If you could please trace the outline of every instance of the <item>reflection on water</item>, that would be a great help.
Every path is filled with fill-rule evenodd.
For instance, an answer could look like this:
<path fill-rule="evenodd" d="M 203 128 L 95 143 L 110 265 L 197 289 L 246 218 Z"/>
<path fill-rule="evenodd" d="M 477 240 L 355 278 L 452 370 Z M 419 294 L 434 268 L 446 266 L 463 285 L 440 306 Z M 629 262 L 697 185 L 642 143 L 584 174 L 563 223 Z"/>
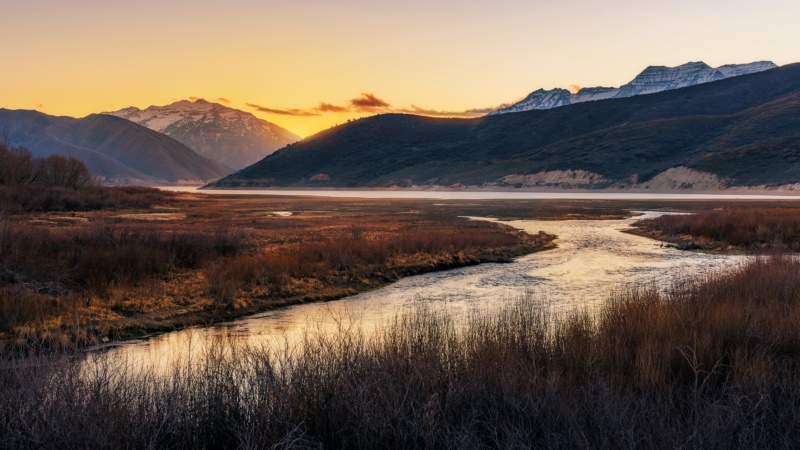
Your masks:
<path fill-rule="evenodd" d="M 304 333 L 330 333 L 342 328 L 356 327 L 368 333 L 406 309 L 418 305 L 444 308 L 456 319 L 465 317 L 469 313 L 492 308 L 527 291 L 531 298 L 546 302 L 552 312 L 559 313 L 578 308 L 593 308 L 606 299 L 610 291 L 630 283 L 646 283 L 666 289 L 675 276 L 683 273 L 694 275 L 730 267 L 744 256 L 698 254 L 663 247 L 653 240 L 621 232 L 640 218 L 606 221 L 514 221 L 506 223 L 531 233 L 541 230 L 558 235 L 557 249 L 525 256 L 510 264 L 486 264 L 410 277 L 383 288 L 337 301 L 293 306 L 213 327 L 192 329 L 163 335 L 143 342 L 124 345 L 91 358 L 121 357 L 134 364 L 153 369 L 166 368 L 211 345 L 225 345 L 225 341 L 240 340 L 256 346 L 285 347 L 301 341 Z M 645 213 L 645 217 L 653 217 L 660 213 Z"/>

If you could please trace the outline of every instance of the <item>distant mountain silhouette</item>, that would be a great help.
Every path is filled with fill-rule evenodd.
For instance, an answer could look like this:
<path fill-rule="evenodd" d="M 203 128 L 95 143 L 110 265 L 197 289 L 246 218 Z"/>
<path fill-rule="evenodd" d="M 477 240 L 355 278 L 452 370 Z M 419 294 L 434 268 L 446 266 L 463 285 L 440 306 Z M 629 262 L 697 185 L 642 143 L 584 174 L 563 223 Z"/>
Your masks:
<path fill-rule="evenodd" d="M 120 184 L 163 184 L 208 182 L 230 173 L 230 169 L 215 161 L 204 158 L 174 139 L 124 119 L 111 116 L 95 114 L 81 119 L 51 116 L 34 111 L 0 109 L 0 132 L 5 132 L 11 144 L 25 146 L 36 156 L 47 156 L 51 154 L 69 155 L 84 161 L 93 175 L 102 177 L 107 183 Z"/>
<path fill-rule="evenodd" d="M 800 63 L 775 69 L 654 94 L 581 103 L 548 110 L 539 110 L 469 119 L 446 119 L 390 114 L 366 118 L 331 129 L 284 148 L 253 165 L 218 181 L 216 187 L 273 186 L 346 187 L 370 186 L 449 185 L 501 186 L 508 185 L 547 184 L 592 187 L 625 186 L 652 180 L 678 170 L 714 174 L 725 186 L 800 183 Z"/>

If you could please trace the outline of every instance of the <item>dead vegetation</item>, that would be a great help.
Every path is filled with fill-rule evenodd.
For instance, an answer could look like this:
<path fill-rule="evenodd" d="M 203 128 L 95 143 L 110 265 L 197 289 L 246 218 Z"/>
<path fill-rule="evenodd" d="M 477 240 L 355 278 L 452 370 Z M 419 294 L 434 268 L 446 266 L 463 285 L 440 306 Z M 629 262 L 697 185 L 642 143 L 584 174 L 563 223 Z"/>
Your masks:
<path fill-rule="evenodd" d="M 107 339 L 121 339 L 193 324 L 224 320 L 292 303 L 339 298 L 383 285 L 407 275 L 489 261 L 500 262 L 553 245 L 549 235 L 530 236 L 501 225 L 458 218 L 451 213 L 410 211 L 396 205 L 378 213 L 363 211 L 343 201 L 327 201 L 327 206 L 346 207 L 346 211 L 312 211 L 284 217 L 263 213 L 273 199 L 237 200 L 175 195 L 168 208 L 74 213 L 64 216 L 51 213 L 16 214 L 0 220 L 0 340 L 6 349 L 45 350 L 88 345 Z M 134 195 L 150 193 L 146 190 L 134 190 Z M 159 220 L 148 220 L 149 215 L 159 216 Z"/>
<path fill-rule="evenodd" d="M 208 448 L 796 448 L 800 443 L 800 265 L 795 259 L 757 259 L 733 271 L 699 280 L 676 280 L 674 291 L 663 295 L 648 286 L 616 292 L 596 314 L 580 313 L 555 318 L 536 299 L 524 297 L 493 313 L 478 314 L 459 324 L 441 310 L 420 309 L 399 316 L 372 340 L 345 326 L 334 334 L 307 334 L 301 348 L 280 351 L 225 342 L 161 374 L 132 370 L 125 362 L 99 358 L 94 362 L 59 359 L 8 361 L 0 371 L 0 446 L 14 448 L 108 448 L 133 447 Z"/>
<path fill-rule="evenodd" d="M 704 210 L 691 214 L 665 215 L 652 219 L 640 221 L 633 225 L 640 230 L 636 233 L 675 244 L 679 248 L 692 250 L 696 249 L 762 252 L 763 251 L 800 251 L 800 208 L 773 208 L 758 207 L 744 208 L 726 207 L 710 210 Z"/>
<path fill-rule="evenodd" d="M 173 194 L 152 188 L 134 187 L 105 187 L 96 183 L 83 162 L 72 157 L 53 155 L 43 158 L 35 158 L 27 148 L 11 146 L 0 142 L 0 216 L 14 214 L 41 212 L 89 211 L 93 210 L 135 208 L 149 208 L 155 205 L 167 203 Z"/>

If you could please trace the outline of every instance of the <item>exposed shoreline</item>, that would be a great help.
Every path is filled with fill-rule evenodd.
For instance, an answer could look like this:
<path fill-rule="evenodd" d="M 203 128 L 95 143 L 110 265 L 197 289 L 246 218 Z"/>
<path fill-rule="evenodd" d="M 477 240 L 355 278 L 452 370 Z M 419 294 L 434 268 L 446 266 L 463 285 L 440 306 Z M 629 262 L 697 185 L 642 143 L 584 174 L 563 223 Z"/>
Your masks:
<path fill-rule="evenodd" d="M 555 248 L 554 240 L 558 237 L 547 234 L 547 242 L 543 245 L 538 245 L 529 239 L 525 239 L 517 245 L 509 248 L 493 248 L 473 255 L 458 254 L 444 255 L 432 260 L 396 267 L 385 267 L 372 278 L 358 281 L 347 286 L 331 288 L 328 294 L 302 294 L 286 298 L 272 299 L 256 299 L 255 303 L 236 310 L 219 309 L 210 311 L 200 311 L 159 320 L 150 318 L 124 325 L 114 331 L 114 342 L 107 341 L 103 344 L 123 343 L 128 340 L 144 339 L 165 333 L 177 331 L 195 326 L 211 326 L 247 317 L 265 312 L 305 303 L 333 301 L 381 288 L 398 281 L 406 277 L 488 263 L 510 263 L 516 258 Z"/>
<path fill-rule="evenodd" d="M 44 350 L 85 348 L 120 340 L 137 339 L 194 326 L 220 323 L 296 304 L 334 300 L 380 288 L 407 276 L 480 264 L 509 262 L 517 257 L 554 247 L 554 236 L 541 233 L 530 235 L 503 224 L 470 221 L 464 217 L 473 211 L 440 207 L 433 202 L 263 197 L 227 197 L 200 195 L 177 195 L 169 205 L 140 210 L 128 209 L 80 212 L 24 213 L 6 219 L 5 241 L 20 248 L 44 241 L 52 253 L 28 252 L 22 265 L 7 267 L 11 277 L 1 286 L 0 300 L 12 306 L 20 301 L 42 308 L 13 313 L 0 331 L 0 352 L 22 350 L 32 346 Z M 217 245 L 232 246 L 233 253 L 214 253 Z M 182 258 L 197 258 L 196 252 L 206 256 L 186 266 Z M 35 271 L 48 259 L 46 271 Z"/>

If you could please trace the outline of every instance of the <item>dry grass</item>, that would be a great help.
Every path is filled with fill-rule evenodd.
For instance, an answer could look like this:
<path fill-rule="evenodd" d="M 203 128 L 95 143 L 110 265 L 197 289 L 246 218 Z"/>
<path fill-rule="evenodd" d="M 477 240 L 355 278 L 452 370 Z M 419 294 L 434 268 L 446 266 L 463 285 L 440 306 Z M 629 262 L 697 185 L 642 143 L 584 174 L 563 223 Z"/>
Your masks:
<path fill-rule="evenodd" d="M 152 188 L 138 187 L 120 187 L 86 186 L 77 190 L 60 187 L 52 187 L 35 184 L 30 185 L 0 185 L 0 215 L 46 212 L 88 211 L 112 209 L 147 209 L 157 205 L 168 204 L 175 194 Z"/>
<path fill-rule="evenodd" d="M 165 217 L 164 209 L 88 212 L 80 215 L 22 214 L 0 220 L 0 289 L 5 289 L 0 310 L 0 348 L 52 350 L 66 345 L 91 345 L 106 338 L 119 339 L 194 324 L 228 319 L 292 303 L 332 299 L 378 287 L 406 275 L 488 261 L 502 261 L 552 245 L 552 235 L 529 236 L 500 225 L 457 218 L 450 214 L 414 212 L 395 207 L 379 214 L 359 211 L 313 213 L 288 217 L 266 216 L 262 207 L 230 201 L 219 204 L 216 199 L 177 196 Z M 147 220 L 152 213 L 163 220 Z"/>
<path fill-rule="evenodd" d="M 779 250 L 800 251 L 800 209 L 796 208 L 723 208 L 701 211 L 693 214 L 681 215 L 667 215 L 635 223 L 645 234 L 690 248 L 723 249 L 729 247 L 750 250 Z"/>
<path fill-rule="evenodd" d="M 287 354 L 225 342 L 162 375 L 132 370 L 120 361 L 87 362 L 82 371 L 70 360 L 9 361 L 0 372 L 0 446 L 19 448 L 145 448 L 378 448 L 796 448 L 800 442 L 800 264 L 794 259 L 758 259 L 729 274 L 712 275 L 703 280 L 676 280 L 677 290 L 666 296 L 646 287 L 619 292 L 593 317 L 584 312 L 555 318 L 531 298 L 522 298 L 497 312 L 473 316 L 462 326 L 440 311 L 423 309 L 404 314 L 385 327 L 377 339 L 367 339 L 351 328 L 324 335 L 308 334 L 302 347 Z"/>

